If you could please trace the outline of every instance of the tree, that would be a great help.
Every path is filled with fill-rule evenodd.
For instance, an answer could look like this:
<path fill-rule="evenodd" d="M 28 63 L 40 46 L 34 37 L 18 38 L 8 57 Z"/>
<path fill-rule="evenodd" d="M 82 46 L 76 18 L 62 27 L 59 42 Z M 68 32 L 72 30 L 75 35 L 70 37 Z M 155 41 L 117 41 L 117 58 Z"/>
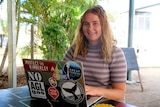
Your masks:
<path fill-rule="evenodd" d="M 77 26 L 79 18 L 86 8 L 96 3 L 96 0 L 87 0 L 89 1 L 83 0 L 79 0 L 78 3 L 74 0 L 65 0 L 67 1 L 61 0 L 48 0 L 42 1 L 36 0 L 32 1 L 34 0 L 30 1 L 26 1 L 22 3 L 23 10 L 22 12 L 26 14 L 27 13 L 28 15 L 23 17 L 22 20 L 24 22 L 31 23 L 37 26 L 38 29 L 37 36 L 40 36 L 41 43 L 35 43 L 40 46 L 39 47 L 43 53 L 43 58 L 53 60 L 53 59 L 60 60 L 62 59 L 66 51 L 71 44 L 73 40 L 75 32 L 75 30 Z"/>
<path fill-rule="evenodd" d="M 80 15 L 90 6 L 96 3 L 96 0 L 79 0 L 78 2 L 74 0 L 42 0 L 44 1 L 38 0 L 25 0 L 21 2 L 21 0 L 17 0 L 16 3 L 16 13 L 17 27 L 16 42 L 17 44 L 18 40 L 20 24 L 26 23 L 29 25 L 35 25 L 37 28 L 37 32 L 35 32 L 35 38 L 37 38 L 35 42 L 36 46 L 40 48 L 43 53 L 44 57 L 42 58 L 47 59 L 56 59 L 60 60 L 63 56 L 68 48 L 71 44 L 73 40 L 75 31 Z M 2 71 L 8 52 L 8 44 L 7 46 L 4 53 L 4 54 L 0 68 L 0 71 Z M 1 0 L 0 2 L 1 4 L 3 0 Z M 30 48 L 25 48 L 28 49 Z"/>
<path fill-rule="evenodd" d="M 8 41 L 7 43 L 7 47 L 6 45 L 5 49 L 2 60 L 0 68 L 0 75 L 2 75 L 2 71 L 4 67 L 5 62 L 8 54 Z M 16 16 L 17 16 L 19 17 L 15 17 L 19 20 L 20 14 L 19 10 L 20 12 L 20 2 L 22 1 L 18 0 L 16 2 Z M 19 37 L 18 33 L 19 35 L 19 26 L 20 22 L 18 21 L 17 20 L 18 24 L 17 22 L 17 28 L 16 41 L 16 46 L 18 41 L 18 35 Z M 4 32 L 8 30 L 6 29 L 4 29 Z M 8 34 L 7 31 L 6 34 Z M 2 1 L 3 1 L 4 0 L 2 0 Z M 7 24 L 6 23 L 6 25 L 7 25 Z"/>

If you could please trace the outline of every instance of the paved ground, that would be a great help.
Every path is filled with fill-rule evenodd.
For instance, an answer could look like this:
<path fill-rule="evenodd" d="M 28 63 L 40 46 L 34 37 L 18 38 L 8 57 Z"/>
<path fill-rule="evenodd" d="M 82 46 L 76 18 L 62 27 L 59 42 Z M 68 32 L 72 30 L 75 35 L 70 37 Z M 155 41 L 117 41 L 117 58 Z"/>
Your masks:
<path fill-rule="evenodd" d="M 139 83 L 129 84 L 127 84 L 126 99 L 126 103 L 132 104 L 137 106 L 140 107 L 160 107 L 160 67 L 142 67 L 144 68 L 140 68 L 140 71 L 143 85 L 144 89 L 144 92 L 141 92 L 141 89 Z M 135 71 L 132 72 L 133 78 L 135 80 L 137 80 L 137 72 Z"/>

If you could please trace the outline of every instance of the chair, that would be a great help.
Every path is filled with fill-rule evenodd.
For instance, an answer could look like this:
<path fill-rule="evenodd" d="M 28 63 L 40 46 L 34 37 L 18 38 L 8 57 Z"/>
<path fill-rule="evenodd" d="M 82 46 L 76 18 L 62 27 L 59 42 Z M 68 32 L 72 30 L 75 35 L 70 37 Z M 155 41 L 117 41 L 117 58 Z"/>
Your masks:
<path fill-rule="evenodd" d="M 129 48 L 122 48 L 123 51 L 127 62 L 127 80 L 131 78 L 129 78 L 129 73 L 131 76 L 131 72 L 134 70 L 136 70 L 138 73 L 139 82 L 137 83 L 140 83 L 142 93 L 143 91 L 143 87 L 140 74 L 139 67 L 137 60 L 136 54 L 134 48 L 133 48 L 127 47 Z"/>

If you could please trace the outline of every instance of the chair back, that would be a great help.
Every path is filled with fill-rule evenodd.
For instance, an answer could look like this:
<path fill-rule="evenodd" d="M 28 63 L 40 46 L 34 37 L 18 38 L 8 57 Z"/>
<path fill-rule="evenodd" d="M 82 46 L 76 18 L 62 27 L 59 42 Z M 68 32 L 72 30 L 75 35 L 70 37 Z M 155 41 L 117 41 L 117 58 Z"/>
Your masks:
<path fill-rule="evenodd" d="M 135 70 L 139 70 L 139 66 L 137 60 L 137 55 L 136 57 L 135 49 L 133 48 L 128 47 L 126 48 L 122 48 L 123 51 L 126 59 L 127 65 L 127 71 Z"/>

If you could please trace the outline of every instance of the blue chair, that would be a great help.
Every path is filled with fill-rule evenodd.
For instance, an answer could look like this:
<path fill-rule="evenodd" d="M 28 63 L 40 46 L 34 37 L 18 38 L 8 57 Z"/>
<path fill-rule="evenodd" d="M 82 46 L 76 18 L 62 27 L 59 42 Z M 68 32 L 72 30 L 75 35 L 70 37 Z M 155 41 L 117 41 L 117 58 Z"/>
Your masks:
<path fill-rule="evenodd" d="M 128 47 L 126 48 L 122 48 L 123 51 L 127 62 L 127 80 L 131 79 L 131 72 L 134 70 L 136 70 L 138 73 L 139 82 L 137 83 L 140 83 L 142 93 L 143 91 L 143 87 L 140 74 L 139 67 L 137 60 L 137 55 L 136 57 L 135 49 L 133 48 Z"/>

